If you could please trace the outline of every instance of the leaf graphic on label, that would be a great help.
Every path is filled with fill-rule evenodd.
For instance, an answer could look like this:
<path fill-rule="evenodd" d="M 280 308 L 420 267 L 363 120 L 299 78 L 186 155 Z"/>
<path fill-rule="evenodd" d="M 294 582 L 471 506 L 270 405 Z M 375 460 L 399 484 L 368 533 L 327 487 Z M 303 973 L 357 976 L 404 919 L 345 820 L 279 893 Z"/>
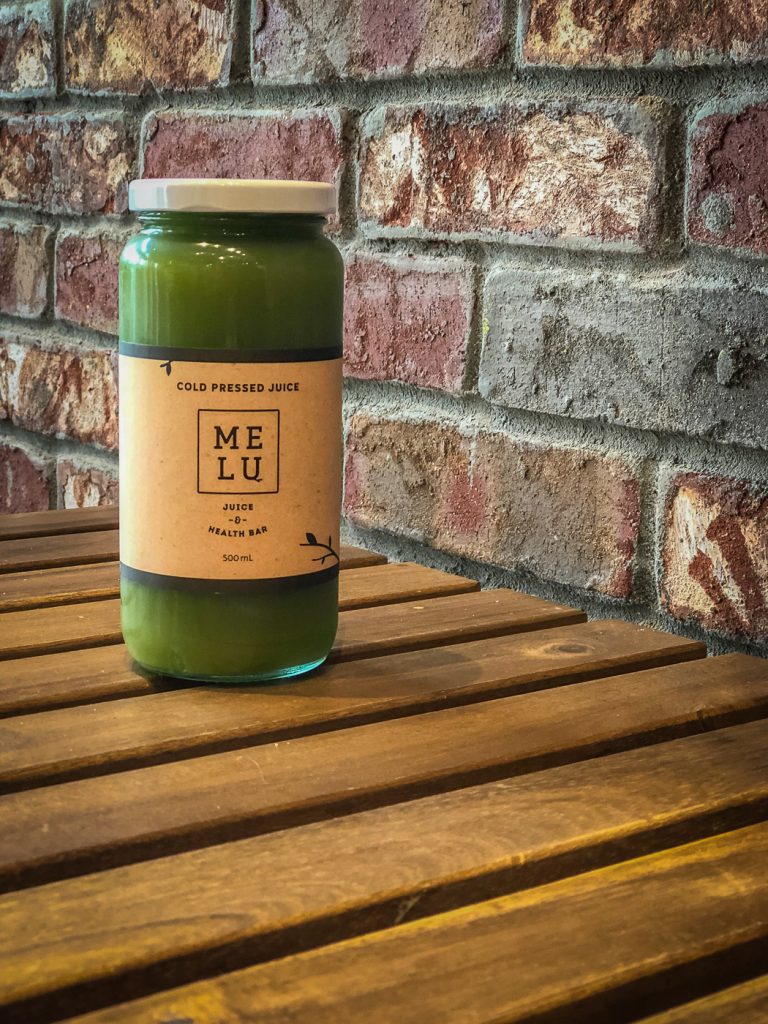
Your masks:
<path fill-rule="evenodd" d="M 171 372 L 172 362 L 168 360 L 167 362 L 161 363 L 161 367 L 165 369 L 166 375 L 170 376 Z"/>
<path fill-rule="evenodd" d="M 329 536 L 327 545 L 318 541 L 316 535 L 310 531 L 305 534 L 307 543 L 302 543 L 300 546 L 320 549 L 320 554 L 311 560 L 325 566 L 326 559 L 335 559 L 338 564 L 339 556 L 332 546 L 332 536 Z"/>

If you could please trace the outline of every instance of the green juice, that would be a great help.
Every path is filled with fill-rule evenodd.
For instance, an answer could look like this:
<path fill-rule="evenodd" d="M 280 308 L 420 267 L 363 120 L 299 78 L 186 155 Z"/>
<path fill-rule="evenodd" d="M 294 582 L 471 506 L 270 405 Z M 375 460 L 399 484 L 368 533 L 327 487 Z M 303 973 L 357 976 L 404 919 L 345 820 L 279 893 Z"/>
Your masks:
<path fill-rule="evenodd" d="M 162 183 L 147 194 L 148 181 L 131 203 L 139 212 L 141 229 L 126 245 L 120 262 L 121 492 L 121 585 L 123 637 L 134 660 L 153 672 L 200 680 L 245 681 L 285 677 L 309 670 L 327 658 L 337 630 L 341 439 L 340 409 L 343 264 L 338 250 L 324 234 L 325 215 L 332 211 L 329 190 L 314 184 L 302 191 L 302 183 L 212 182 Z M 151 205 L 204 207 L 145 209 Z"/>

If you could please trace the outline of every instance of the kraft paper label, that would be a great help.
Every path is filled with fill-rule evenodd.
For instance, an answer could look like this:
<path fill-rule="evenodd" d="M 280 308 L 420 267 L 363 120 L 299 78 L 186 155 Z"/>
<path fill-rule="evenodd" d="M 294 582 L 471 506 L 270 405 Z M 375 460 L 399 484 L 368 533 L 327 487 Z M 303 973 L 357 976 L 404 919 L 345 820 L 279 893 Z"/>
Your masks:
<path fill-rule="evenodd" d="M 305 350 L 282 353 L 202 349 L 165 349 L 121 342 L 119 362 L 120 418 L 120 558 L 125 576 L 147 583 L 194 589 L 198 581 L 209 581 L 297 585 L 301 576 L 308 584 L 338 572 L 341 477 L 341 359 L 338 350 Z"/>

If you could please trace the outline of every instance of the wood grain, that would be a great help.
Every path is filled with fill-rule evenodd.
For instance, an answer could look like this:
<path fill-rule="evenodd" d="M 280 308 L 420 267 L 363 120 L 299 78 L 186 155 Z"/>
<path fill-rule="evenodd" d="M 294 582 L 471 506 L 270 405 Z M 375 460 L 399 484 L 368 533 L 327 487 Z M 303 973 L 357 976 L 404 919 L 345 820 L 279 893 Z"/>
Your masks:
<path fill-rule="evenodd" d="M 377 658 L 364 662 L 332 663 L 302 680 L 256 687 L 199 686 L 132 699 L 12 718 L 0 722 L 0 788 L 59 780 L 293 736 L 399 715 L 411 714 L 613 673 L 701 657 L 705 653 L 702 644 L 621 622 L 593 623 Z M 748 659 L 737 661 L 749 678 L 761 679 L 768 666 Z M 727 673 L 728 661 L 717 670 L 709 668 L 709 676 Z"/>
<path fill-rule="evenodd" d="M 768 976 L 763 976 L 668 1011 L 645 1018 L 638 1024 L 768 1024 Z"/>
<path fill-rule="evenodd" d="M 116 529 L 118 524 L 118 507 L 113 505 L 91 508 L 43 511 L 0 516 L 0 541 L 16 539 Z"/>
<path fill-rule="evenodd" d="M 20 660 L 0 661 L 0 717 L 34 711 L 102 701 L 127 696 L 139 696 L 179 687 L 179 683 L 159 677 L 146 677 L 136 672 L 124 646 L 118 645 L 31 657 Z M 4 626 L 4 616 L 0 621 L 0 626 Z"/>
<path fill-rule="evenodd" d="M 626 1020 L 626 1011 L 653 1008 L 653 997 L 686 996 L 689 988 L 716 969 L 721 982 L 765 954 L 768 937 L 768 824 L 764 823 L 291 956 L 88 1018 L 88 1024 L 256 1021 L 303 1021 L 324 1024 L 362 1020 L 376 1024 L 461 1024 L 478 1022 Z M 316 859 L 299 858 L 298 833 L 270 837 L 274 850 L 281 844 L 290 866 L 266 877 L 251 856 L 253 841 L 225 849 L 233 859 L 210 865 L 214 850 L 34 889 L 0 901 L 7 927 L 0 937 L 6 1019 L 30 1024 L 54 1007 L 74 1012 L 187 979 L 301 947 L 301 927 L 315 914 L 311 942 L 332 943 L 357 905 L 374 891 L 388 903 L 389 923 L 398 925 L 449 863 L 464 863 L 458 850 L 474 847 L 482 864 L 492 855 L 522 864 L 535 849 L 508 821 L 508 843 L 485 850 L 481 836 L 443 831 L 433 813 L 427 835 L 379 835 L 378 857 L 365 858 L 340 848 L 340 860 L 314 847 Z M 557 815 L 570 816 L 572 802 L 583 804 L 579 782 L 561 791 Z M 634 784 L 642 793 L 645 777 Z"/>
<path fill-rule="evenodd" d="M 96 532 L 51 535 L 0 541 L 0 573 L 16 572 L 45 569 L 66 566 L 112 562 L 118 559 L 118 530 L 104 530 Z M 364 549 L 342 545 L 340 552 L 341 559 L 350 569 L 386 563 L 386 557 Z"/>
<path fill-rule="evenodd" d="M 98 600 L 119 596 L 119 566 L 117 561 L 88 566 L 73 566 L 0 575 L 0 611 L 20 610 Z M 474 581 L 412 563 L 396 563 L 362 568 L 353 568 L 341 573 L 339 598 L 341 610 L 347 610 L 479 590 L 479 584 Z M 345 571 L 348 567 L 343 561 L 341 567 Z"/>
<path fill-rule="evenodd" d="M 379 553 L 361 548 L 347 545 L 342 545 L 340 549 L 341 569 L 352 569 L 382 565 L 387 563 L 387 558 Z"/>
<path fill-rule="evenodd" d="M 29 791 L 0 799 L 0 875 L 6 886 L 21 876 L 37 881 L 63 871 L 69 873 L 246 835 L 494 779 L 513 776 L 768 714 L 768 666 L 760 662 L 751 674 L 738 659 L 721 668 L 715 660 L 627 675 L 280 742 L 267 742 L 231 751 Z M 26 780 L 17 769 L 15 785 L 28 784 L 35 767 L 26 768 Z"/>
<path fill-rule="evenodd" d="M 44 536 L 2 541 L 0 545 L 0 573 L 25 571 L 77 564 L 88 564 L 112 561 L 118 559 L 118 533 L 116 529 L 63 535 Z"/>
<path fill-rule="evenodd" d="M 335 660 L 369 657 L 381 652 L 407 650 L 476 638 L 585 620 L 586 616 L 579 611 L 507 590 L 497 590 L 429 599 L 414 603 L 408 602 L 376 608 L 365 608 L 342 613 L 331 657 Z M 23 658 L 44 653 L 121 643 L 120 600 L 100 601 L 5 613 L 2 617 L 4 629 L 0 644 L 0 660 Z"/>
<path fill-rule="evenodd" d="M 119 596 L 119 566 L 117 562 L 106 562 L 100 564 L 81 566 L 68 566 L 23 572 L 5 573 L 0 575 L 0 612 L 16 611 L 41 607 L 98 600 Z"/>
<path fill-rule="evenodd" d="M 26 657 L 42 653 L 100 646 L 119 643 L 122 639 L 120 624 L 120 600 L 106 600 L 55 607 L 3 613 L 0 619 L 2 630 L 0 637 L 0 660 Z"/>
<path fill-rule="evenodd" d="M 5 516 L 0 525 L 0 742 L 0 891 L 0 1017 L 35 1024 L 93 1010 L 80 1024 L 220 1024 L 249 1021 L 486 1024 L 628 1024 L 725 1024 L 768 1020 L 768 977 L 757 977 L 768 961 L 768 663 L 737 655 L 703 661 L 703 646 L 622 623 L 584 623 L 582 613 L 506 591 L 471 594 L 477 584 L 417 566 L 370 568 L 387 560 L 359 549 L 343 548 L 342 625 L 329 665 L 301 681 L 272 687 L 224 689 L 149 679 L 134 672 L 121 645 L 117 609 L 117 508 Z"/>
<path fill-rule="evenodd" d="M 568 681 L 560 655 L 576 655 L 588 665 L 580 679 L 703 656 L 703 645 L 666 636 L 662 642 L 656 633 L 620 623 L 594 624 L 572 633 L 573 627 L 562 627 L 565 632 L 539 636 L 516 635 L 503 642 L 499 650 L 508 651 L 508 663 L 498 663 L 496 641 L 475 648 L 464 647 L 463 652 L 471 664 L 491 659 L 478 675 L 473 667 L 472 675 L 462 681 L 460 663 L 455 654 L 418 654 L 386 669 L 386 675 L 396 687 L 399 673 L 403 673 L 403 698 L 409 700 L 409 677 L 416 679 L 432 667 L 444 670 L 445 692 L 453 689 L 460 700 L 471 691 L 482 692 L 486 682 L 491 684 L 486 693 L 514 692 L 516 687 L 536 686 L 552 678 Z M 86 703 L 184 688 L 184 682 L 160 678 L 151 679 L 134 672 L 124 646 L 114 646 L 71 651 L 0 662 L 0 717 L 79 705 Z M 378 693 L 360 694 L 354 671 L 349 669 L 353 688 L 365 701 L 376 699 Z M 291 694 L 301 694 L 304 683 L 298 680 L 288 685 Z M 368 666 L 367 678 L 378 678 L 383 672 Z M 314 674 L 308 680 L 310 696 L 316 697 Z M 385 691 L 392 701 L 397 693 L 391 687 Z M 280 693 L 282 689 L 270 686 L 269 693 Z M 339 678 L 335 668 L 333 679 Z"/>

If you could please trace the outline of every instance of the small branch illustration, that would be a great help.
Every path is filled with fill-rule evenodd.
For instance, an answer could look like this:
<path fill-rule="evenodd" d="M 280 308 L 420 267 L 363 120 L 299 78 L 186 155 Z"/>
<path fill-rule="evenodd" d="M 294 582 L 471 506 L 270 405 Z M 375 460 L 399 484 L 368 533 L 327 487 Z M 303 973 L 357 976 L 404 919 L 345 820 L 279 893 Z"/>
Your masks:
<path fill-rule="evenodd" d="M 340 561 L 339 556 L 332 546 L 332 537 L 329 536 L 327 544 L 320 543 L 312 532 L 306 532 L 306 543 L 302 542 L 300 546 L 315 548 L 325 552 L 325 553 L 311 560 L 324 564 L 327 558 L 333 558 L 338 562 Z"/>
<path fill-rule="evenodd" d="M 162 368 L 164 368 L 167 375 L 170 376 L 172 371 L 172 361 L 169 360 L 160 364 Z"/>

